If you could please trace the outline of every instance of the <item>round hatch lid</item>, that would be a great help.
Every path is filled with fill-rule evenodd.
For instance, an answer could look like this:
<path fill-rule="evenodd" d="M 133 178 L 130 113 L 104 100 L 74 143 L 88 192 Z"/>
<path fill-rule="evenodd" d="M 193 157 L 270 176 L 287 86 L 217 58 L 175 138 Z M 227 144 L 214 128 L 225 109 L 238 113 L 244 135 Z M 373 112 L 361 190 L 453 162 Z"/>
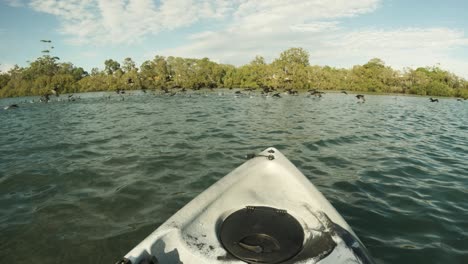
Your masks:
<path fill-rule="evenodd" d="M 284 210 L 268 207 L 258 207 L 248 206 L 229 215 L 222 224 L 220 230 L 220 239 L 223 246 L 229 253 L 238 258 L 249 263 L 280 263 L 293 257 L 299 253 L 303 246 L 304 236 L 304 232 L 302 227 L 296 219 Z"/>

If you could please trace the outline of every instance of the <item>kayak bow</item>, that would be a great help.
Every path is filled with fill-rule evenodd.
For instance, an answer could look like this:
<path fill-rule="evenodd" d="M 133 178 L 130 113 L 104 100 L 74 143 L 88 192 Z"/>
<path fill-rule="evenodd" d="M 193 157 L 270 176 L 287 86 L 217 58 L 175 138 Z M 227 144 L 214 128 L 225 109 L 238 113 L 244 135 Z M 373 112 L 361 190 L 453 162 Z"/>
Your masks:
<path fill-rule="evenodd" d="M 366 263 L 373 263 L 366 249 L 351 228 L 334 208 L 316 188 L 290 161 L 275 148 L 269 148 L 250 159 L 214 184 L 187 204 L 127 254 L 118 264 L 213 263 Z"/>

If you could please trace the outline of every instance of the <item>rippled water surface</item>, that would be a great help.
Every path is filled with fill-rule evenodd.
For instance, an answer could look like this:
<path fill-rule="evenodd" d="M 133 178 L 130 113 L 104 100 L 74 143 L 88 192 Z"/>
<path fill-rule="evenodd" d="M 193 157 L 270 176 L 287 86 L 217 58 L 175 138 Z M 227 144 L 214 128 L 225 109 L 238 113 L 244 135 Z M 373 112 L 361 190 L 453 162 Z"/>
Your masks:
<path fill-rule="evenodd" d="M 365 104 L 358 104 L 352 95 L 326 94 L 321 100 L 300 96 L 284 96 L 280 99 L 266 98 L 256 95 L 236 98 L 231 90 L 219 93 L 166 96 L 137 93 L 122 100 L 115 94 L 109 100 L 101 93 L 84 94 L 76 102 L 22 103 L 31 99 L 20 98 L 0 100 L 0 107 L 20 102 L 18 109 L 0 111 L 0 258 L 2 263 L 114 263 L 185 204 L 213 183 L 242 163 L 246 154 L 260 151 L 269 146 L 277 147 L 318 187 L 344 217 L 365 244 L 378 263 L 468 263 L 468 101 L 458 102 L 453 99 L 441 99 L 439 103 L 429 103 L 427 98 L 384 96 L 367 96 Z"/>

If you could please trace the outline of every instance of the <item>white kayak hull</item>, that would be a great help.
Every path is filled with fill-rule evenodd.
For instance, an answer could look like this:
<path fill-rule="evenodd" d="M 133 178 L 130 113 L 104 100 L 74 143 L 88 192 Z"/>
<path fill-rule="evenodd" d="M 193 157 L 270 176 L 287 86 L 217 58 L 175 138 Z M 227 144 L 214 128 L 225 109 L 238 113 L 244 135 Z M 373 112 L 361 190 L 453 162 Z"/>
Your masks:
<path fill-rule="evenodd" d="M 274 148 L 268 148 L 240 166 L 214 184 L 182 208 L 127 254 L 120 263 L 138 264 L 143 263 L 198 263 L 302 263 L 373 263 L 364 247 L 347 223 L 327 200 L 305 176 L 283 155 Z M 248 257 L 242 258 L 242 251 L 237 257 L 237 252 L 230 251 L 231 242 L 222 241 L 223 225 L 228 227 L 227 218 L 237 212 L 247 208 L 259 212 L 269 208 L 278 209 L 297 221 L 302 229 L 300 249 L 296 248 L 292 255 L 275 260 L 272 251 L 281 251 L 289 241 L 282 242 L 272 237 L 273 249 L 262 252 L 262 246 L 246 244 L 233 242 L 239 251 L 245 249 Z M 261 259 L 264 254 L 270 254 L 270 260 Z M 260 220 L 261 224 L 268 224 L 268 219 Z"/>

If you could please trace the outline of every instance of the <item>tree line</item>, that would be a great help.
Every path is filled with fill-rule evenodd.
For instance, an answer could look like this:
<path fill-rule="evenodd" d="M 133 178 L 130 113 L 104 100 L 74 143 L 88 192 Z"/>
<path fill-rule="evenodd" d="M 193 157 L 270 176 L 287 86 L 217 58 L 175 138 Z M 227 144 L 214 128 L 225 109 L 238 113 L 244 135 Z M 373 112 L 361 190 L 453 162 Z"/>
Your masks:
<path fill-rule="evenodd" d="M 96 91 L 116 91 L 121 89 L 134 90 L 147 89 L 152 90 L 189 89 L 198 90 L 204 88 L 241 88 L 271 91 L 276 90 L 340 90 L 383 93 L 397 93 L 436 96 L 448 96 L 468 98 L 468 81 L 436 66 L 432 67 L 408 68 L 402 71 L 396 70 L 386 65 L 381 59 L 375 58 L 363 65 L 357 65 L 348 69 L 325 66 L 310 65 L 308 52 L 301 48 L 291 48 L 282 52 L 278 58 L 268 64 L 262 56 L 257 56 L 248 64 L 237 67 L 232 65 L 216 63 L 207 58 L 199 59 L 157 56 L 144 62 L 138 67 L 131 58 L 126 58 L 121 63 L 111 59 L 105 60 L 103 71 L 95 67 L 89 72 L 68 62 L 62 62 L 48 53 L 43 55 L 25 67 L 16 66 L 6 72 L 0 72 L 0 97 L 43 95 L 53 90 L 63 93 L 72 93 Z"/>

